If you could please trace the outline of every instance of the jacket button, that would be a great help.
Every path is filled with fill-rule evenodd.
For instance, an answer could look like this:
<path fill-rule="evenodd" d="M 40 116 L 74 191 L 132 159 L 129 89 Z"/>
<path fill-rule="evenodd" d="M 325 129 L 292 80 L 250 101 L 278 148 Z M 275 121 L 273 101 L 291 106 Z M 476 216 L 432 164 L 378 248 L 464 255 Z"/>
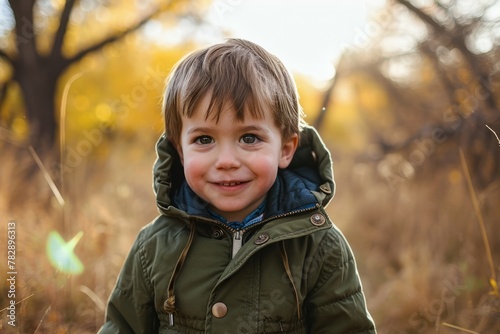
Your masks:
<path fill-rule="evenodd" d="M 269 235 L 264 233 L 263 234 L 259 234 L 256 238 L 254 242 L 257 245 L 261 245 L 265 243 L 269 240 Z"/>
<path fill-rule="evenodd" d="M 310 219 L 310 221 L 313 225 L 318 226 L 322 226 L 325 222 L 326 221 L 325 217 L 321 214 L 320 214 L 316 213 L 318 214 L 313 214 Z"/>
<path fill-rule="evenodd" d="M 226 315 L 228 310 L 226 305 L 225 304 L 221 302 L 216 302 L 212 307 L 212 312 L 213 316 L 217 318 L 221 318 L 225 316 Z"/>
<path fill-rule="evenodd" d="M 319 187 L 322 192 L 326 194 L 331 194 L 332 192 L 332 191 L 329 184 L 327 183 L 320 185 L 320 187 Z"/>
<path fill-rule="evenodd" d="M 212 232 L 212 237 L 216 239 L 221 239 L 224 235 L 224 231 L 221 229 L 214 229 Z"/>

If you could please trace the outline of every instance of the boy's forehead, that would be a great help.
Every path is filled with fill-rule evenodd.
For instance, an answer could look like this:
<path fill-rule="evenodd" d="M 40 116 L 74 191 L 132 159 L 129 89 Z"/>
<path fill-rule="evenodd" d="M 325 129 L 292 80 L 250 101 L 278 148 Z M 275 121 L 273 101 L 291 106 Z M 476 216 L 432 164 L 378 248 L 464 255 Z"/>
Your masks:
<path fill-rule="evenodd" d="M 261 120 L 265 119 L 268 120 L 272 119 L 271 107 L 264 107 L 262 111 L 263 113 L 262 118 L 258 113 L 250 112 L 251 104 L 246 102 L 243 111 L 243 118 L 238 117 L 237 112 L 231 100 L 223 101 L 220 104 L 221 108 L 217 108 L 218 103 L 213 103 L 211 92 L 208 92 L 200 99 L 194 108 L 191 117 L 183 116 L 190 119 L 196 119 L 211 120 L 217 123 L 223 118 L 231 118 L 231 121 L 235 123 L 242 123 L 253 120 Z M 212 107 L 215 110 L 208 110 Z"/>
<path fill-rule="evenodd" d="M 270 120 L 270 112 L 266 111 L 263 117 L 256 115 L 254 115 L 248 111 L 245 111 L 243 118 L 238 117 L 236 112 L 234 108 L 230 105 L 225 105 L 222 110 L 213 112 L 207 116 L 208 108 L 196 108 L 190 117 L 186 115 L 181 118 L 188 119 L 192 121 L 198 121 L 204 123 L 208 122 L 212 122 L 216 124 L 220 123 L 224 123 L 228 121 L 235 124 L 240 124 L 251 123 L 254 121 L 264 121 Z"/>

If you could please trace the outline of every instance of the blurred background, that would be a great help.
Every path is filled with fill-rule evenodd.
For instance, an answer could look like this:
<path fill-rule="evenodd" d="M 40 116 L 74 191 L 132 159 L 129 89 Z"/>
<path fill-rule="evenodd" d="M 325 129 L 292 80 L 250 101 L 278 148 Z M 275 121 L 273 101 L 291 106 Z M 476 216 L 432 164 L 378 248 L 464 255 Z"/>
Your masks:
<path fill-rule="evenodd" d="M 2 264 L 0 295 L 0 333 L 95 333 L 103 322 L 105 304 L 123 262 L 140 228 L 157 216 L 150 171 L 155 158 L 154 145 L 162 131 L 161 98 L 165 78 L 175 62 L 189 51 L 234 37 L 250 39 L 277 55 L 294 74 L 308 123 L 316 126 L 333 154 L 337 187 L 336 197 L 328 209 L 333 221 L 344 231 L 356 256 L 369 308 L 381 333 L 500 333 L 500 300 L 498 281 L 500 258 L 500 139 L 500 3 L 496 0 L 359 0 L 344 1 L 182 0 L 0 0 L 0 238 L 2 263 L 7 263 L 9 236 L 15 235 L 15 297 L 10 297 L 9 269 Z M 9 326 L 9 301 L 16 301 L 16 327 Z"/>

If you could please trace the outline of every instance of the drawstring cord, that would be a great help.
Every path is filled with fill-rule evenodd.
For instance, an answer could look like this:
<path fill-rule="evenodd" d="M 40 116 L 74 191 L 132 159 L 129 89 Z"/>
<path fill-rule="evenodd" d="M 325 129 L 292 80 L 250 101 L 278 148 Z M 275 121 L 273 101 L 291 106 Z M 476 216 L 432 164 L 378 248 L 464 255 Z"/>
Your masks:
<path fill-rule="evenodd" d="M 296 305 L 297 309 L 298 319 L 301 320 L 301 308 L 297 289 L 293 279 L 289 264 L 287 253 L 285 247 L 284 241 L 283 241 L 278 245 L 280 245 L 280 249 L 283 262 L 285 270 L 293 288 L 295 295 Z M 281 327 L 281 322 L 280 325 Z"/>
<path fill-rule="evenodd" d="M 168 294 L 167 298 L 164 303 L 164 311 L 168 314 L 169 318 L 169 324 L 171 327 L 174 326 L 174 315 L 176 311 L 175 306 L 175 298 L 174 287 L 177 277 L 181 270 L 187 256 L 188 252 L 193 240 L 195 232 L 194 224 L 190 222 L 188 224 L 190 228 L 190 233 L 186 244 L 178 259 L 169 282 L 168 289 Z"/>

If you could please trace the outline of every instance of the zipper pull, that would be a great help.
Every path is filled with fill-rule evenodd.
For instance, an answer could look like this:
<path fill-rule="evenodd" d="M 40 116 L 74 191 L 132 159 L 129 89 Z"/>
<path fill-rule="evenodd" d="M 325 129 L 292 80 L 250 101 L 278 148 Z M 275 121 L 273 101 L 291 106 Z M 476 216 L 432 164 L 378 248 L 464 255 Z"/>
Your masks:
<path fill-rule="evenodd" d="M 242 237 L 243 233 L 242 232 L 238 230 L 233 235 L 233 243 L 232 254 L 232 258 L 234 258 L 237 252 L 241 249 L 242 245 L 242 241 L 243 241 Z"/>

